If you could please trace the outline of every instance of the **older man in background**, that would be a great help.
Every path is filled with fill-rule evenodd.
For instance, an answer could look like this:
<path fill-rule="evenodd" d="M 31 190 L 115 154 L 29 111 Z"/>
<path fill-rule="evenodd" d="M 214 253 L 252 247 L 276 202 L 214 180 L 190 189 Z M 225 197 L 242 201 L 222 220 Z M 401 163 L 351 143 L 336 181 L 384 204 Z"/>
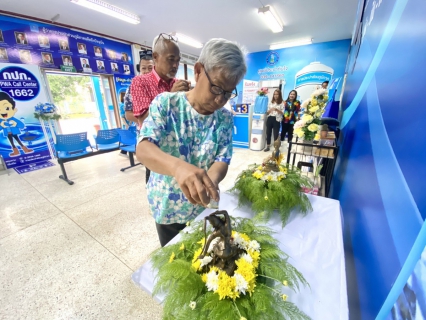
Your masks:
<path fill-rule="evenodd" d="M 165 33 L 162 33 L 153 40 L 153 54 L 154 66 L 151 72 L 137 76 L 132 81 L 130 89 L 132 104 L 133 114 L 136 119 L 139 126 L 140 127 L 148 115 L 148 110 L 150 104 L 158 94 L 165 92 L 169 92 L 188 91 L 190 87 L 190 82 L 185 80 L 178 80 L 174 78 L 178 70 L 180 59 L 180 50 L 176 39 L 172 36 Z M 149 180 L 150 172 L 146 167 L 146 183 Z"/>
<path fill-rule="evenodd" d="M 246 72 L 246 65 L 243 51 L 236 43 L 223 39 L 212 39 L 206 43 L 194 68 L 194 74 L 197 85 L 190 92 L 163 93 L 157 96 L 151 104 L 148 117 L 141 130 L 136 153 L 139 160 L 154 171 L 147 185 L 149 206 L 155 218 L 157 231 L 161 245 L 165 245 L 185 227 L 185 223 L 197 217 L 212 200 L 219 201 L 218 186 L 226 175 L 232 155 L 232 143 L 233 121 L 231 113 L 223 107 L 228 100 L 237 97 L 236 87 Z"/>

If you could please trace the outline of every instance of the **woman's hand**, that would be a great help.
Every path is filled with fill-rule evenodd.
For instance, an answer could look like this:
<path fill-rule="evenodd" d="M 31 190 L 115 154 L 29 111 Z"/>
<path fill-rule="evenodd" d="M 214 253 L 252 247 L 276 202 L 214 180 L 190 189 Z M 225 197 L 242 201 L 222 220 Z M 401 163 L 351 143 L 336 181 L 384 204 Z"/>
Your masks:
<path fill-rule="evenodd" d="M 181 189 L 187 198 L 190 203 L 194 204 L 198 204 L 203 206 L 207 206 L 212 198 L 216 201 L 219 201 L 219 194 L 217 189 L 217 185 L 209 178 L 206 171 L 188 163 L 181 160 L 175 170 L 174 176 Z"/>

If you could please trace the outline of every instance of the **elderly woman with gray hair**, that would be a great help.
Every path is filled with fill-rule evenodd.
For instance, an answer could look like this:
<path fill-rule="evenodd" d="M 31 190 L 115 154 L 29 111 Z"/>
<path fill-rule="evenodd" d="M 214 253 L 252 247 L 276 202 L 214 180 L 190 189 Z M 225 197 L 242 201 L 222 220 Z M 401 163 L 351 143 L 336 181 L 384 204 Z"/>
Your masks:
<path fill-rule="evenodd" d="M 184 228 L 186 223 L 199 215 L 212 200 L 219 201 L 218 185 L 226 175 L 232 155 L 233 118 L 230 112 L 223 107 L 228 100 L 237 96 L 236 87 L 246 73 L 245 57 L 241 48 L 233 42 L 223 39 L 212 39 L 206 43 L 194 68 L 196 87 L 188 92 L 164 93 L 158 95 L 150 105 L 149 114 L 142 127 L 136 153 L 139 160 L 153 172 L 147 185 L 148 201 L 156 222 L 157 231 L 162 247 L 166 244 Z"/>

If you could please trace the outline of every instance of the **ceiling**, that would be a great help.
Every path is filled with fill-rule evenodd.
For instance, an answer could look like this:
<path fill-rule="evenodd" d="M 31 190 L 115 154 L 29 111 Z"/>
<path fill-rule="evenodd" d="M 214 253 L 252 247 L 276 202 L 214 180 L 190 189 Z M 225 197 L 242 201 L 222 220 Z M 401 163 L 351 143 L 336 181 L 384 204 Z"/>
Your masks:
<path fill-rule="evenodd" d="M 329 0 L 325 1 L 315 0 L 270 0 L 216 0 L 212 1 L 202 0 L 105 0 L 108 2 L 139 15 L 141 19 L 141 24 L 133 25 L 72 3 L 68 0 L 1 0 L 1 10 L 17 13 L 42 19 L 50 20 L 57 14 L 61 15 L 57 22 L 89 30 L 143 45 L 151 46 L 153 38 L 161 32 L 180 32 L 204 43 L 211 38 L 218 37 L 236 41 L 245 46 L 249 52 L 254 52 L 268 50 L 271 43 L 308 37 L 313 38 L 314 43 L 351 38 L 356 12 L 358 0 Z M 271 4 L 280 16 L 284 23 L 284 31 L 279 33 L 272 33 L 257 14 L 257 9 L 262 6 L 260 1 L 266 5 Z M 181 51 L 199 56 L 200 50 L 181 43 Z"/>

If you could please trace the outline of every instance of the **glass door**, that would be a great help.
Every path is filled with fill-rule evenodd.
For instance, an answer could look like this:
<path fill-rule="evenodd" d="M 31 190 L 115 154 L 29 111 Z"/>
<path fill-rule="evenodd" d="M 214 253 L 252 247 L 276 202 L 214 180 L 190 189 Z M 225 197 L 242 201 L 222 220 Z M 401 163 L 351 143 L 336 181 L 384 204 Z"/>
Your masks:
<path fill-rule="evenodd" d="M 97 131 L 101 129 L 108 129 L 116 127 L 116 120 L 114 114 L 114 107 L 110 87 L 107 76 L 75 74 L 60 72 L 46 71 L 45 72 L 51 99 L 56 106 L 61 117 L 59 121 L 60 132 L 64 134 L 83 132 L 87 132 L 90 139 L 95 136 Z"/>
<path fill-rule="evenodd" d="M 59 123 L 61 133 L 93 132 L 99 123 L 99 112 L 96 104 L 95 91 L 90 76 L 82 75 L 73 75 L 64 73 L 47 71 L 46 76 L 50 93 L 54 104 L 58 107 L 58 112 L 61 116 Z"/>
<path fill-rule="evenodd" d="M 112 91 L 113 93 L 114 89 L 111 89 L 111 85 L 110 78 L 112 77 L 105 76 L 101 76 L 101 88 L 103 95 L 103 101 L 105 106 L 106 114 L 106 119 L 108 123 L 108 128 L 117 128 L 116 115 L 115 109 L 114 106 L 114 102 L 112 98 L 113 96 Z"/>

